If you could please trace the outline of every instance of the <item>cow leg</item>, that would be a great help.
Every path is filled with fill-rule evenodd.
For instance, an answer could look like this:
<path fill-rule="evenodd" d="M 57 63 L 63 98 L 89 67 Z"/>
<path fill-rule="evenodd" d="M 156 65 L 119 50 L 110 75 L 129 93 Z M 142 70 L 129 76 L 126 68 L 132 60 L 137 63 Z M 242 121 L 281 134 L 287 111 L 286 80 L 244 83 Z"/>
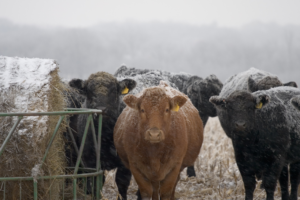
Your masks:
<path fill-rule="evenodd" d="M 87 194 L 91 194 L 95 195 L 96 188 L 95 185 L 96 181 L 95 181 L 94 177 L 87 177 L 86 184 L 86 192 Z M 85 164 L 87 165 L 84 167 L 92 168 L 96 165 L 94 159 L 87 159 Z M 84 150 L 82 157 L 88 158 L 88 156 L 84 155 L 86 153 Z M 86 147 L 86 145 L 84 149 L 88 149 Z M 104 180 L 104 175 L 103 177 L 103 182 Z"/>
<path fill-rule="evenodd" d="M 255 188 L 256 182 L 255 178 L 255 174 L 250 174 L 249 172 L 249 174 L 243 169 L 244 170 L 240 170 L 240 174 L 241 173 L 244 184 L 245 190 L 245 200 L 253 200 L 253 195 Z"/>
<path fill-rule="evenodd" d="M 297 200 L 297 193 L 298 187 L 300 180 L 300 162 L 298 162 L 296 163 L 290 164 L 290 175 L 291 187 L 291 191 L 290 200 Z"/>
<path fill-rule="evenodd" d="M 251 163 L 249 163 L 249 158 L 245 158 L 245 157 L 242 152 L 237 150 L 238 149 L 243 149 L 235 146 L 234 146 L 235 154 L 236 161 L 240 172 L 243 180 L 245 191 L 245 200 L 253 200 L 253 195 L 255 188 L 256 182 L 255 178 L 256 172 L 255 174 L 255 169 L 251 169 L 254 167 L 251 167 Z"/>
<path fill-rule="evenodd" d="M 152 200 L 159 200 L 159 192 L 160 182 L 158 181 L 152 181 L 153 192 L 152 196 Z"/>
<path fill-rule="evenodd" d="M 285 165 L 282 170 L 280 176 L 279 180 L 281 189 L 281 192 L 282 200 L 287 200 L 289 199 L 288 182 L 288 167 L 289 166 Z"/>
<path fill-rule="evenodd" d="M 279 179 L 280 174 L 283 169 L 282 160 L 281 162 L 280 160 L 274 163 L 273 163 L 266 168 L 267 170 L 264 172 L 263 177 L 263 182 L 267 196 L 267 200 L 274 200 L 274 193 L 276 188 L 277 182 L 278 177 Z"/>
<path fill-rule="evenodd" d="M 195 171 L 194 166 L 191 166 L 187 167 L 187 173 L 188 177 L 196 177 L 196 175 Z"/>
<path fill-rule="evenodd" d="M 178 182 L 180 179 L 180 173 L 179 173 L 176 183 L 173 189 L 171 200 L 175 200 L 175 192 L 176 186 Z"/>
<path fill-rule="evenodd" d="M 153 193 L 153 189 L 152 184 L 146 177 L 141 174 L 139 170 L 133 167 L 130 168 L 130 169 L 137 183 L 138 187 L 140 191 L 141 199 L 144 200 L 150 200 L 152 196 Z"/>
<path fill-rule="evenodd" d="M 160 193 L 161 199 L 162 200 L 172 200 L 174 199 L 175 189 L 178 179 L 180 171 L 180 166 L 176 166 L 166 177 L 161 183 Z"/>
<path fill-rule="evenodd" d="M 137 199 L 138 200 L 142 200 L 141 193 L 140 195 L 140 190 L 138 189 L 136 193 Z"/>
<path fill-rule="evenodd" d="M 118 190 L 123 200 L 126 200 L 127 198 L 127 193 L 128 187 L 130 183 L 131 177 L 131 173 L 129 169 L 125 168 L 125 166 L 118 167 L 115 179 Z"/>

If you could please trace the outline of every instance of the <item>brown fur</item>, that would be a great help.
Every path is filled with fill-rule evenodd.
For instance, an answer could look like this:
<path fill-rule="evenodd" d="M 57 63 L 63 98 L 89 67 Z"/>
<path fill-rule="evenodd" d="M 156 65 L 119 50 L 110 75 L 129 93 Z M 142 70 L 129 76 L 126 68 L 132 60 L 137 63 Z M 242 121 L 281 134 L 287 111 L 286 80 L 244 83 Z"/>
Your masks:
<path fill-rule="evenodd" d="M 127 105 L 119 117 L 114 129 L 114 142 L 119 155 L 126 167 L 130 169 L 136 180 L 141 193 L 142 199 L 149 199 L 158 200 L 160 195 L 161 200 L 174 199 L 174 195 L 175 189 L 180 173 L 185 167 L 193 165 L 200 151 L 203 140 L 203 125 L 197 110 L 192 104 L 186 95 L 162 83 L 159 86 L 145 89 L 142 93 L 136 96 L 128 95 L 124 97 L 124 101 Z M 161 135 L 160 141 L 151 142 L 148 138 L 151 131 L 155 131 L 154 135 L 160 131 Z M 177 103 L 180 107 L 179 112 L 172 111 Z"/>

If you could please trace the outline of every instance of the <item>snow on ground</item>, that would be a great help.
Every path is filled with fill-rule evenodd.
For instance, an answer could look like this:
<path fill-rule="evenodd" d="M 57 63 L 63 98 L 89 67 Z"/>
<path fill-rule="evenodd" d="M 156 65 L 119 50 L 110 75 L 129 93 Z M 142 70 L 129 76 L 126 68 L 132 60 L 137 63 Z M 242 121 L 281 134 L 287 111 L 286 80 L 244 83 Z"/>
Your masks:
<path fill-rule="evenodd" d="M 201 199 L 206 200 L 244 200 L 244 191 L 243 182 L 234 158 L 233 147 L 230 139 L 228 138 L 223 130 L 217 117 L 209 119 L 204 131 L 204 141 L 199 156 L 195 163 L 195 168 L 197 176 L 196 178 L 190 178 L 186 176 L 186 169 L 181 174 L 181 178 L 176 188 L 175 197 L 181 200 L 197 200 Z M 115 182 L 115 171 L 106 172 L 106 181 L 103 188 L 104 199 L 112 200 L 113 199 L 117 199 L 117 188 Z M 137 190 L 137 183 L 132 179 L 128 192 L 128 199 L 136 199 L 135 194 Z M 265 191 L 260 189 L 261 181 L 257 181 L 257 185 L 254 196 L 255 200 L 265 199 Z M 279 187 L 276 188 L 275 199 L 277 200 L 281 199 Z"/>
<path fill-rule="evenodd" d="M 49 92 L 49 85 L 51 78 L 50 73 L 58 68 L 58 67 L 54 60 L 33 58 L 33 59 L 26 58 L 10 57 L 0 56 L 0 98 L 5 98 L 13 96 L 15 98 L 9 100 L 14 102 L 15 107 L 10 112 L 48 112 L 48 100 L 47 95 Z M 47 116 L 33 116 L 29 117 L 24 117 L 21 124 L 26 124 L 26 126 L 20 126 L 18 132 L 19 135 L 26 135 L 30 137 L 36 136 L 38 138 L 43 136 L 46 132 L 47 128 L 46 123 L 48 120 Z M 39 132 L 31 133 L 27 128 L 33 124 L 39 127 Z"/>

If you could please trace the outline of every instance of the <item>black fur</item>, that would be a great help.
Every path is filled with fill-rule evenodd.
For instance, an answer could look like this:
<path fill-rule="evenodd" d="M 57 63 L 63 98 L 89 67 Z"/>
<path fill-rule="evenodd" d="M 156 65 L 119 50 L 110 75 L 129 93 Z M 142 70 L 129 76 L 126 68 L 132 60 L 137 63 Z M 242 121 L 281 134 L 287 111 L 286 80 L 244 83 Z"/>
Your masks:
<path fill-rule="evenodd" d="M 236 161 L 244 182 L 246 200 L 252 200 L 256 182 L 255 176 L 262 179 L 264 188 L 267 194 L 267 200 L 273 200 L 275 188 L 278 178 L 280 182 L 283 200 L 297 200 L 297 189 L 300 179 L 300 122 L 300 112 L 295 112 L 295 108 L 291 104 L 290 99 L 294 96 L 300 94 L 300 90 L 290 87 L 278 87 L 273 89 L 251 93 L 247 91 L 235 91 L 226 98 L 218 97 L 212 97 L 210 100 L 216 107 L 221 124 L 227 136 L 231 138 L 234 149 Z M 290 163 L 290 176 L 292 187 L 291 195 L 289 198 L 288 187 L 288 166 Z"/>
<path fill-rule="evenodd" d="M 217 113 L 215 107 L 209 102 L 209 98 L 212 96 L 217 95 L 219 94 L 223 86 L 222 82 L 214 75 L 211 75 L 204 79 L 205 80 L 198 78 L 200 79 L 194 79 L 187 88 L 185 94 L 189 97 L 193 104 L 198 110 L 204 126 L 205 126 L 209 117 L 213 117 L 217 116 Z"/>
<path fill-rule="evenodd" d="M 252 92 L 254 92 L 260 90 L 267 90 L 271 88 L 283 86 L 288 86 L 297 88 L 297 84 L 294 82 L 289 82 L 284 84 L 277 78 L 279 77 L 273 76 L 267 76 L 256 82 L 251 76 L 250 76 L 248 80 L 248 90 Z"/>
<path fill-rule="evenodd" d="M 274 87 L 278 87 L 283 85 L 279 79 L 275 76 L 267 76 L 256 82 L 256 81 L 250 76 L 248 80 L 248 90 L 252 92 L 254 92 L 260 90 L 267 90 Z"/>
<path fill-rule="evenodd" d="M 126 79 L 122 81 L 118 81 L 111 75 L 106 75 L 110 77 L 103 80 L 98 76 L 102 76 L 104 72 L 91 75 L 89 79 L 85 81 L 73 80 L 69 84 L 75 87 L 86 95 L 86 99 L 83 107 L 87 108 L 98 109 L 105 107 L 103 111 L 101 146 L 101 170 L 110 170 L 116 168 L 118 168 L 116 176 L 116 181 L 119 192 L 123 199 L 127 199 L 127 191 L 131 177 L 131 172 L 126 168 L 125 168 L 117 154 L 113 140 L 113 129 L 119 114 L 119 97 L 126 86 L 131 91 L 136 86 L 136 82 L 130 79 Z M 95 168 L 96 164 L 96 153 L 94 147 L 94 143 L 91 129 L 89 129 L 86 140 L 82 157 L 88 167 Z M 79 115 L 78 122 L 79 144 L 80 144 L 84 131 L 88 115 Z M 93 117 L 96 133 L 98 132 L 98 116 Z M 104 88 L 100 92 L 99 87 Z"/>
<path fill-rule="evenodd" d="M 298 88 L 297 84 L 295 83 L 297 82 L 292 81 L 291 82 L 285 83 L 284 82 L 283 86 L 288 86 Z"/>
<path fill-rule="evenodd" d="M 83 103 L 84 103 L 86 96 L 78 90 L 69 84 L 62 83 L 65 85 L 64 94 L 65 98 L 66 96 L 66 107 L 69 108 L 81 108 Z M 67 129 L 63 134 L 65 139 L 65 149 L 67 160 L 67 165 L 71 167 L 74 167 L 76 162 L 77 156 L 71 137 Z M 77 125 L 78 115 L 73 115 L 69 116 L 69 126 L 76 142 L 78 141 L 78 134 Z"/>
<path fill-rule="evenodd" d="M 210 103 L 209 102 L 209 98 L 212 96 L 217 95 L 219 94 L 221 90 L 223 85 L 219 79 L 214 75 L 211 75 L 207 77 L 207 78 L 203 80 L 202 78 L 195 76 L 191 77 L 186 83 L 184 88 L 183 91 L 190 99 L 195 107 L 199 110 L 199 114 L 203 122 L 203 126 L 205 126 L 209 117 L 214 117 L 217 115 L 215 107 Z M 188 177 L 195 177 L 196 175 L 195 171 L 194 166 L 191 166 L 187 168 L 187 173 Z"/>
<path fill-rule="evenodd" d="M 223 86 L 222 90 L 219 95 L 223 97 L 227 97 L 233 92 L 237 90 L 245 90 L 251 92 L 253 92 L 261 90 L 267 90 L 271 88 L 283 86 L 288 86 L 297 87 L 297 85 L 295 82 L 291 82 L 283 84 L 278 78 L 277 76 L 272 74 L 268 72 L 262 71 L 255 68 L 250 68 L 249 70 L 242 72 L 239 73 L 232 76 L 227 80 L 225 82 Z"/>

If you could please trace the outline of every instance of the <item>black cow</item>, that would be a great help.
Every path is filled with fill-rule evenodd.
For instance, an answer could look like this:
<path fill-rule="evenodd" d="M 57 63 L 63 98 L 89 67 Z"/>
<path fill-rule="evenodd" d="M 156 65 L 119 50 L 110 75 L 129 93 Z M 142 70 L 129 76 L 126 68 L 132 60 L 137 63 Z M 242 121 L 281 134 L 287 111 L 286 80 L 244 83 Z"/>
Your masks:
<path fill-rule="evenodd" d="M 261 177 L 263 186 L 267 194 L 267 200 L 273 200 L 277 179 L 279 179 L 283 200 L 297 200 L 297 190 L 300 179 L 300 112 L 296 112 L 296 110 L 291 103 L 291 98 L 296 95 L 300 95 L 300 90 L 293 87 L 278 87 L 267 90 L 263 90 L 252 93 L 244 90 L 238 90 L 231 93 L 228 97 L 216 96 L 210 98 L 210 102 L 216 106 L 218 115 L 222 126 L 227 136 L 231 138 L 234 149 L 236 161 L 240 172 L 242 176 L 246 192 L 245 197 L 246 200 L 252 200 L 256 182 L 255 176 Z M 290 163 L 290 180 L 292 188 L 290 198 L 288 188 L 288 166 Z"/>
<path fill-rule="evenodd" d="M 211 75 L 204 79 L 200 79 L 200 78 L 192 80 L 190 83 L 187 87 L 186 91 L 184 91 L 190 99 L 195 107 L 199 110 L 199 114 L 203 122 L 204 127 L 205 126 L 209 117 L 213 117 L 217 116 L 217 112 L 215 108 L 209 101 L 210 97 L 216 95 L 218 95 L 222 89 L 223 85 L 221 81 L 214 75 Z"/>
<path fill-rule="evenodd" d="M 120 79 L 127 78 L 131 78 L 137 81 L 137 87 L 130 93 L 135 94 L 141 92 L 145 88 L 159 85 L 159 82 L 162 80 L 166 81 L 169 85 L 177 89 L 185 94 L 189 97 L 193 104 L 198 110 L 204 126 L 206 123 L 209 117 L 216 117 L 216 110 L 214 106 L 209 102 L 209 97 L 219 94 L 223 86 L 221 82 L 215 75 L 211 75 L 204 79 L 200 77 L 184 73 L 174 73 L 158 70 L 128 68 L 125 66 L 121 66 L 114 75 Z M 187 167 L 187 174 L 189 177 L 196 176 L 194 166 Z M 121 110 L 123 110 L 126 106 L 124 102 L 120 100 L 121 104 Z"/>
<path fill-rule="evenodd" d="M 86 96 L 76 89 L 72 84 L 74 84 L 78 81 L 82 81 L 79 79 L 73 79 L 72 82 L 71 82 L 67 84 L 63 82 L 63 93 L 66 100 L 66 107 L 69 108 L 81 108 L 83 103 L 84 103 Z M 70 167 L 74 167 L 77 159 L 77 154 L 74 147 L 73 142 L 70 135 L 68 131 L 67 130 L 63 133 L 65 140 L 65 152 L 67 160 L 67 165 Z M 70 116 L 69 117 L 69 126 L 76 142 L 78 141 L 77 126 L 78 115 L 72 115 Z"/>
<path fill-rule="evenodd" d="M 297 97 L 293 97 L 291 100 L 291 104 L 292 103 L 294 107 L 300 111 L 300 96 L 295 96 Z"/>
<path fill-rule="evenodd" d="M 101 146 L 101 168 L 104 170 L 112 170 L 110 169 L 118 168 L 116 175 L 116 182 L 119 192 L 123 199 L 127 199 L 127 191 L 131 177 L 131 172 L 125 168 L 117 154 L 113 141 L 113 130 L 117 119 L 119 115 L 119 97 L 123 94 L 125 94 L 132 90 L 136 85 L 135 81 L 131 79 L 127 79 L 119 81 L 113 76 L 105 72 L 99 72 L 94 74 L 93 74 L 85 81 L 77 79 L 70 81 L 70 85 L 78 89 L 82 93 L 86 95 L 86 99 L 83 105 L 84 108 L 99 109 L 106 107 L 103 111 L 102 131 Z M 96 167 L 96 153 L 94 147 L 94 143 L 91 129 L 89 129 L 86 140 L 82 157 L 87 167 L 94 168 Z M 79 144 L 80 144 L 84 131 L 88 115 L 79 115 L 77 127 L 78 127 Z M 93 118 L 96 131 L 98 133 L 98 116 Z"/>

